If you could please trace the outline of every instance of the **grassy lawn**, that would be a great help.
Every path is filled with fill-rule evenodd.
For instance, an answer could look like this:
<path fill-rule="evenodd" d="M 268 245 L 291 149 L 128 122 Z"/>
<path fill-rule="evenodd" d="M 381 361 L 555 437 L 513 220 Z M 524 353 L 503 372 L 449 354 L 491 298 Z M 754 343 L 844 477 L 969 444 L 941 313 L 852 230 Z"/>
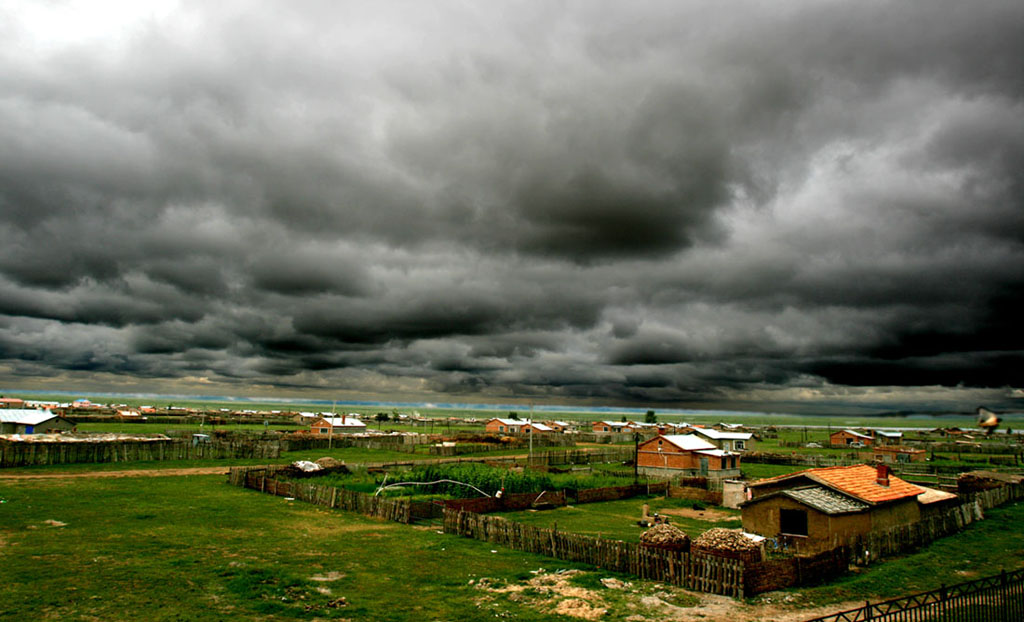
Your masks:
<path fill-rule="evenodd" d="M 735 517 L 727 520 L 708 520 L 699 516 L 691 516 L 693 501 L 682 499 L 667 499 L 663 497 L 639 497 L 624 500 L 583 504 L 540 511 L 530 511 L 508 512 L 501 515 L 512 520 L 540 527 L 549 528 L 556 526 L 561 531 L 633 542 L 638 542 L 643 529 L 637 525 L 643 504 L 649 504 L 651 513 L 658 512 L 669 516 L 671 523 L 694 538 L 708 529 L 715 527 L 740 528 L 739 511 L 711 506 L 714 513 L 708 512 L 704 515 L 718 518 Z M 673 512 L 685 512 L 687 516 L 677 515 Z"/>
<path fill-rule="evenodd" d="M 0 581 L 5 593 L 0 619 L 206 620 L 301 619 L 429 620 L 452 619 L 454 611 L 487 619 L 512 608 L 516 620 L 558 619 L 509 602 L 500 602 L 500 612 L 478 609 L 476 592 L 467 582 L 485 576 L 512 582 L 541 566 L 561 562 L 489 547 L 484 543 L 310 506 L 227 486 L 220 476 L 14 484 L 0 483 Z M 45 521 L 59 521 L 66 526 L 55 526 Z"/>
<path fill-rule="evenodd" d="M 405 526 L 307 505 L 227 486 L 221 476 L 134 478 L 0 482 L 0 583 L 3 587 L 0 620 L 293 620 L 334 619 L 404 621 L 511 619 L 531 621 L 566 620 L 551 613 L 560 601 L 535 581 L 546 575 L 592 591 L 610 608 L 602 620 L 657 619 L 656 612 L 643 610 L 643 599 L 651 595 L 688 607 L 696 602 L 692 596 L 627 577 L 617 577 L 632 583 L 630 590 L 605 589 L 599 581 L 613 574 L 584 568 L 582 573 L 553 574 L 555 570 L 575 568 L 573 564 L 437 533 L 436 527 Z M 822 587 L 791 590 L 801 603 L 824 603 L 892 597 L 1022 566 L 1024 543 L 1019 534 L 1024 521 L 1024 503 L 988 511 L 987 518 L 958 535 L 936 542 L 918 554 L 887 561 Z M 604 535 L 627 538 L 640 532 L 634 525 L 643 499 L 589 505 L 580 519 L 562 512 L 558 527 L 588 532 L 596 525 Z M 669 511 L 687 505 L 682 500 L 647 499 L 653 511 Z M 560 516 L 557 511 L 521 513 L 524 521 Z"/>
<path fill-rule="evenodd" d="M 778 476 L 803 470 L 810 467 L 799 465 L 781 465 L 741 462 L 741 470 L 746 478 L 753 480 Z"/>

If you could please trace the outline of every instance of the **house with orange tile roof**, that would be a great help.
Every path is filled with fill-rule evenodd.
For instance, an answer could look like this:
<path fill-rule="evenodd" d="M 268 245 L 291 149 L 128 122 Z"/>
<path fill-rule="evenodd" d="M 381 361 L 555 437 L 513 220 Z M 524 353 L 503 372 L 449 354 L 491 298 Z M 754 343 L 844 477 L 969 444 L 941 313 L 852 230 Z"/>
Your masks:
<path fill-rule="evenodd" d="M 940 500 L 928 495 L 928 489 L 907 482 L 891 474 L 889 467 L 881 464 L 876 466 L 861 465 L 815 468 L 757 481 L 748 485 L 748 500 L 741 505 L 743 530 L 784 541 L 798 554 L 813 554 L 847 544 L 857 536 L 919 521 L 924 506 Z"/>

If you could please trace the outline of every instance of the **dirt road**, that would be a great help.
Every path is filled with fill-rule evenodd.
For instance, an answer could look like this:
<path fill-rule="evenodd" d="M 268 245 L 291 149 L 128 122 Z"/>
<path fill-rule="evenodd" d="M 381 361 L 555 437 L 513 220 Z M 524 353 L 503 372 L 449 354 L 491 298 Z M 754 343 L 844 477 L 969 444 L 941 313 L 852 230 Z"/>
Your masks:
<path fill-rule="evenodd" d="M 0 472 L 0 480 L 32 480 L 82 478 L 109 478 L 132 477 L 149 477 L 195 475 L 210 475 L 227 474 L 230 467 L 198 467 L 192 468 L 144 469 L 116 471 L 92 471 L 53 473 L 7 474 Z"/>

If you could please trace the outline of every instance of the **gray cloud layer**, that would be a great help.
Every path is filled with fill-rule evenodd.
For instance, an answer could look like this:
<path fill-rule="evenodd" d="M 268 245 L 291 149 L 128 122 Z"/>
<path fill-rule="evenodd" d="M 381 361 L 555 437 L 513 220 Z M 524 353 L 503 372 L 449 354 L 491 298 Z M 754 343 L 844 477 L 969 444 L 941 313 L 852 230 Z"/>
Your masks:
<path fill-rule="evenodd" d="M 467 6 L 456 3 L 282 3 L 257 9 L 246 3 L 188 3 L 124 7 L 105 15 L 92 5 L 23 3 L 0 9 L 0 186 L 0 375 L 13 386 L 43 379 L 136 378 L 158 387 L 200 382 L 243 393 L 248 387 L 397 394 L 719 404 L 859 395 L 897 385 L 919 402 L 918 386 L 988 388 L 1019 386 L 1024 336 L 1017 320 L 1024 286 L 1024 8 L 1018 2 L 938 3 L 539 3 Z"/>

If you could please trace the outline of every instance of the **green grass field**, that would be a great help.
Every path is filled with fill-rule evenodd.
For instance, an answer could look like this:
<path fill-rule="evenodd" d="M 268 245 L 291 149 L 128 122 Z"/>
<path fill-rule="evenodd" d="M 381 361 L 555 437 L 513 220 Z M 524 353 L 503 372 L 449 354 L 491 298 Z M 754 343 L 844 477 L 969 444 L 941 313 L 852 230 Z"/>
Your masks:
<path fill-rule="evenodd" d="M 687 533 L 691 538 L 695 538 L 708 529 L 715 527 L 740 528 L 739 511 L 713 506 L 702 512 L 707 516 L 702 518 L 692 509 L 693 501 L 652 496 L 605 502 L 583 504 L 540 511 L 531 510 L 503 513 L 504 517 L 527 524 L 547 528 L 557 527 L 561 531 L 638 543 L 643 528 L 637 525 L 643 504 L 648 504 L 650 513 L 657 512 L 668 516 L 672 524 Z"/>
<path fill-rule="evenodd" d="M 395 621 L 505 619 L 531 621 L 565 620 L 551 613 L 567 597 L 553 596 L 535 581 L 549 571 L 574 568 L 572 564 L 438 533 L 436 526 L 403 526 L 227 486 L 221 476 L 0 481 L 0 620 L 319 620 L 339 619 Z M 859 599 L 881 599 L 1022 566 L 1024 543 L 1018 534 L 1024 522 L 1024 504 L 990 510 L 985 520 L 970 526 L 964 533 L 936 542 L 920 553 L 879 564 L 828 586 L 793 590 L 795 607 Z M 692 606 L 698 599 L 687 593 L 620 576 L 633 584 L 629 590 L 605 589 L 599 580 L 616 575 L 587 568 L 582 574 L 565 574 L 567 584 L 588 589 L 609 608 L 602 620 L 657 619 L 660 615 L 643 605 L 652 595 L 680 606 Z M 639 500 L 632 500 L 611 514 L 634 520 Z M 651 499 L 652 508 L 668 509 Z"/>

